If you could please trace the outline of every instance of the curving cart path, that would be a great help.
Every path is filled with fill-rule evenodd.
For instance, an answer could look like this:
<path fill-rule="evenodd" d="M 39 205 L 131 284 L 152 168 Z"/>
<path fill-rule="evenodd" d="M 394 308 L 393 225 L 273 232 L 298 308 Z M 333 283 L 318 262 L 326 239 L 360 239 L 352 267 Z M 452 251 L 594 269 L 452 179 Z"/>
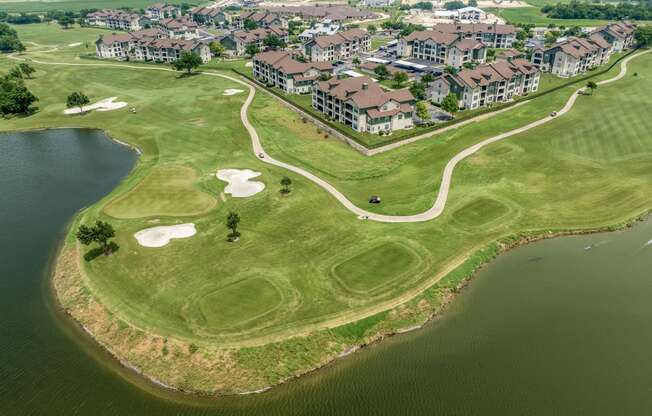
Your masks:
<path fill-rule="evenodd" d="M 304 169 L 275 159 L 265 152 L 256 130 L 249 121 L 247 112 L 256 92 L 255 87 L 246 82 L 230 76 L 212 72 L 200 72 L 204 75 L 213 76 L 224 78 L 245 86 L 249 89 L 249 94 L 242 107 L 240 113 L 241 120 L 250 136 L 254 153 L 260 161 L 291 171 L 310 180 L 334 196 L 342 205 L 361 219 L 390 223 L 419 222 L 429 221 L 438 217 L 442 214 L 447 201 L 454 170 L 457 164 L 469 156 L 474 154 L 486 146 L 545 124 L 563 115 L 572 109 L 580 92 L 585 88 L 580 88 L 573 93 L 564 106 L 555 116 L 550 115 L 521 127 L 484 140 L 463 150 L 452 158 L 446 165 L 443 172 L 438 195 L 432 207 L 425 211 L 414 215 L 396 216 L 373 213 L 358 207 L 350 201 L 347 197 L 326 181 Z M 34 59 L 30 62 L 47 65 L 109 67 L 143 70 L 153 70 L 175 72 L 174 70 L 165 68 L 115 64 L 94 63 L 88 64 L 38 61 Z M 637 57 L 652 51 L 648 50 L 631 55 L 621 62 L 620 72 L 613 78 L 597 82 L 598 86 L 614 82 L 623 78 L 627 72 L 627 63 Z M 24 60 L 12 54 L 11 59 Z"/>

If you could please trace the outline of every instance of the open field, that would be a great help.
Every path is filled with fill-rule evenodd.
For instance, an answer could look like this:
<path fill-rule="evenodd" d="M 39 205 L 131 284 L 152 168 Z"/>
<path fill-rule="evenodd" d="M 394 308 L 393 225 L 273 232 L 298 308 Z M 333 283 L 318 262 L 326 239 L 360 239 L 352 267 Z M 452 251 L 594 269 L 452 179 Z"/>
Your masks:
<path fill-rule="evenodd" d="M 562 19 L 548 18 L 545 14 L 541 12 L 540 7 L 527 7 L 523 8 L 488 9 L 488 11 L 505 19 L 508 23 L 517 24 L 531 24 L 539 26 L 547 26 L 550 24 L 554 24 L 559 27 L 569 27 L 576 26 L 589 27 L 600 26 L 609 22 L 605 20 L 593 19 Z"/>
<path fill-rule="evenodd" d="M 591 229 L 621 223 L 651 208 L 652 121 L 646 114 L 652 90 L 652 53 L 631 61 L 629 74 L 622 80 L 599 88 L 594 96 L 581 96 L 571 112 L 548 124 L 489 147 L 461 163 L 455 173 L 448 206 L 438 220 L 415 224 L 384 224 L 359 220 L 328 194 L 304 178 L 258 161 L 251 152 L 251 142 L 238 116 L 246 95 L 222 96 L 224 89 L 243 87 L 226 79 L 201 75 L 183 78 L 171 72 L 96 67 L 88 68 L 34 64 L 38 71 L 28 85 L 41 99 L 38 114 L 3 121 L 0 130 L 64 126 L 98 127 L 144 151 L 139 163 L 130 177 L 106 198 L 84 211 L 76 221 L 109 220 L 115 225 L 120 252 L 83 264 L 85 286 L 74 293 L 88 294 L 99 303 L 85 309 L 74 302 L 67 304 L 96 324 L 103 340 L 147 373 L 171 383 L 206 391 L 233 391 L 259 388 L 318 366 L 346 348 L 387 329 L 404 327 L 423 321 L 444 299 L 461 275 L 474 267 L 463 261 L 483 257 L 472 254 L 503 237 L 548 230 Z M 495 117 L 373 157 L 365 157 L 333 138 L 327 138 L 265 93 L 257 93 L 248 115 L 271 156 L 302 167 L 329 181 L 359 206 L 382 213 L 405 214 L 419 212 L 430 206 L 436 195 L 443 165 L 456 153 L 474 143 L 532 121 L 560 108 L 576 87 L 569 87 Z M 250 198 L 218 198 L 226 184 L 213 177 L 216 169 L 249 168 L 260 172 L 266 190 Z M 64 117 L 65 95 L 79 88 L 94 100 L 112 96 L 139 108 L 136 115 L 125 110 Z M 132 234 L 153 225 L 193 222 L 198 234 L 157 249 L 140 247 Z M 238 243 L 226 242 L 225 216 L 231 209 L 240 213 L 242 238 Z M 39 59 L 90 63 L 65 52 L 34 52 Z M 279 181 L 286 174 L 294 181 L 290 196 L 281 196 Z M 171 353 L 177 345 L 194 345 L 203 354 Z M 382 195 L 383 203 L 376 207 L 365 203 L 370 194 Z M 1 57 L 0 71 L 6 72 L 16 61 Z M 106 327 L 99 326 L 101 305 L 107 308 Z M 161 336 L 139 349 L 148 334 Z M 66 254 L 76 250 L 69 235 Z M 612 78 L 616 69 L 601 78 Z M 35 35 L 34 43 L 46 42 Z"/>
<path fill-rule="evenodd" d="M 42 1 L 38 0 L 18 1 L 12 1 L 0 0 L 0 11 L 17 12 L 44 12 L 56 10 L 63 10 L 61 11 L 88 9 L 95 8 L 100 9 L 126 7 L 138 9 L 153 4 L 150 0 L 56 0 Z M 166 1 L 171 4 L 180 4 L 184 1 L 178 0 Z"/>

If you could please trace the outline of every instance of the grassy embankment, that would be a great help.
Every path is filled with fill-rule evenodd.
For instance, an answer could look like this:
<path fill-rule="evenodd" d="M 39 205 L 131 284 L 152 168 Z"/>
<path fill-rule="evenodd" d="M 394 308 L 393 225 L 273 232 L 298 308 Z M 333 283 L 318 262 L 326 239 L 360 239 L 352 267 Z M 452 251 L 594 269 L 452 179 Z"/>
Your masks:
<path fill-rule="evenodd" d="M 22 1 L 0 0 L 0 11 L 14 12 L 18 13 L 25 12 L 44 12 L 56 10 L 67 11 L 75 11 L 83 9 L 114 9 L 122 7 L 143 8 L 155 3 L 149 0 L 52 0 L 46 1 L 34 0 Z M 180 4 L 185 2 L 181 0 L 171 0 L 165 2 L 171 4 Z"/>
<path fill-rule="evenodd" d="M 64 248 L 55 283 L 64 306 L 118 356 L 141 368 L 145 374 L 182 388 L 213 392 L 231 392 L 259 388 L 320 366 L 348 347 L 373 339 L 377 334 L 418 324 L 438 309 L 460 280 L 496 251 L 495 240 L 525 232 L 598 228 L 620 223 L 651 208 L 652 140 L 649 133 L 652 123 L 646 111 L 652 89 L 652 57 L 647 55 L 631 62 L 631 71 L 639 74 L 600 88 L 593 97 L 581 97 L 572 112 L 551 123 L 488 148 L 462 163 L 455 173 L 447 209 L 438 220 L 416 224 L 380 224 L 358 220 L 321 189 L 300 177 L 261 163 L 251 154 L 250 141 L 238 117 L 245 94 L 223 97 L 224 88 L 243 88 L 234 82 L 206 76 L 183 78 L 168 72 L 35 65 L 38 71 L 28 85 L 41 99 L 38 114 L 3 121 L 0 130 L 77 125 L 104 129 L 112 136 L 138 146 L 144 153 L 134 173 L 112 193 L 79 215 L 78 223 L 102 219 L 113 222 L 121 249 L 113 256 L 77 266 L 79 255 L 70 235 Z M 248 114 L 271 155 L 304 167 L 334 184 L 359 205 L 381 212 L 407 214 L 422 211 L 434 201 L 443 165 L 457 152 L 475 142 L 537 119 L 562 106 L 573 88 L 568 88 L 498 116 L 376 157 L 364 157 L 335 139 L 326 138 L 266 94 L 258 93 Z M 232 167 L 260 170 L 267 190 L 249 199 L 219 198 L 225 184 L 214 178 L 216 169 Z M 116 95 L 138 109 L 137 115 L 124 110 L 71 117 L 62 115 L 66 94 L 81 88 L 94 100 Z M 199 234 L 158 249 L 141 248 L 131 235 L 148 226 L 194 221 Z M 236 244 L 226 242 L 224 220 L 228 211 L 237 210 L 242 218 L 242 239 Z M 72 49 L 65 52 L 33 53 L 43 60 L 75 60 Z M 281 197 L 279 180 L 287 174 L 294 182 L 290 197 Z M 383 196 L 383 204 L 370 207 L 365 203 L 370 193 Z M 0 62 L 3 73 L 16 63 L 3 57 Z"/>

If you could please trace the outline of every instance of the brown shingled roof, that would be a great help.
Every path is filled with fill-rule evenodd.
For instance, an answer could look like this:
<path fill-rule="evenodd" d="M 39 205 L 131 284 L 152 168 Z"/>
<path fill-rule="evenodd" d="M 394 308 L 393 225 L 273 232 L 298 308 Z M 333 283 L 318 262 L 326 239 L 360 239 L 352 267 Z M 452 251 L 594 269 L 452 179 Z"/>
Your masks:
<path fill-rule="evenodd" d="M 313 41 L 320 47 L 325 48 L 334 45 L 339 45 L 354 40 L 358 40 L 362 39 L 368 35 L 366 31 L 361 29 L 350 29 L 345 31 L 333 34 L 334 35 L 319 36 L 315 37 Z"/>
<path fill-rule="evenodd" d="M 359 109 L 366 109 L 378 108 L 391 100 L 396 101 L 400 104 L 413 102 L 414 98 L 408 89 L 397 90 L 388 92 L 383 89 L 368 76 L 343 79 L 331 78 L 331 80 L 320 82 L 316 85 L 319 90 L 344 101 L 351 99 Z"/>
<path fill-rule="evenodd" d="M 493 24 L 473 23 L 442 23 L 434 25 L 434 29 L 446 33 L 479 33 L 477 32 L 485 33 L 508 34 L 517 34 L 517 28 L 512 25 Z"/>

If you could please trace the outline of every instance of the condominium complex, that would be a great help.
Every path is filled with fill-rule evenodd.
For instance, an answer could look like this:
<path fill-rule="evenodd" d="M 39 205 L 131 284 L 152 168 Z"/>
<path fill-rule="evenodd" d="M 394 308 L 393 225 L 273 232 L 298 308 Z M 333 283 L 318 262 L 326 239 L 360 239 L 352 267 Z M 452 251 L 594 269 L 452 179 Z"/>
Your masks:
<path fill-rule="evenodd" d="M 231 24 L 234 29 L 245 29 L 245 21 L 252 21 L 259 28 L 279 27 L 286 28 L 288 27 L 288 19 L 277 14 L 266 11 L 247 11 L 232 18 Z"/>
<path fill-rule="evenodd" d="M 304 63 L 293 59 L 290 52 L 276 51 L 269 51 L 261 53 L 255 55 L 253 59 L 253 72 L 255 78 L 269 86 L 275 86 L 287 93 L 303 94 L 311 92 L 314 82 L 320 78 L 323 74 L 331 74 L 333 68 L 331 64 L 327 62 Z"/>
<path fill-rule="evenodd" d="M 367 51 L 370 47 L 370 38 L 367 32 L 361 29 L 349 29 L 349 30 L 326 36 L 318 36 L 304 44 L 304 52 L 307 58 L 314 62 L 325 61 L 332 61 L 351 57 L 361 52 Z"/>
<path fill-rule="evenodd" d="M 483 42 L 478 40 L 467 38 L 460 39 L 459 35 L 451 33 L 446 33 L 435 30 L 426 30 L 422 31 L 414 32 L 407 36 L 400 39 L 397 46 L 397 55 L 404 58 L 407 57 L 430 61 L 436 63 L 448 65 L 458 68 L 469 62 L 482 63 L 485 61 L 487 48 Z"/>
<path fill-rule="evenodd" d="M 598 28 L 593 32 L 599 34 L 608 42 L 612 45 L 614 52 L 620 52 L 623 50 L 632 46 L 634 42 L 634 33 L 636 29 L 636 26 L 628 22 L 620 22 L 616 23 L 612 23 Z"/>
<path fill-rule="evenodd" d="M 166 32 L 166 36 L 172 39 L 187 39 L 185 40 L 195 39 L 200 37 L 199 30 L 199 25 L 195 22 L 185 17 L 181 17 L 177 18 L 172 18 L 161 20 L 159 23 L 160 28 Z"/>
<path fill-rule="evenodd" d="M 542 49 L 534 49 L 532 56 L 532 63 L 538 67 L 543 71 L 552 73 L 561 77 L 572 77 L 585 72 L 607 62 L 611 56 L 613 47 L 598 31 L 592 34 L 587 38 L 581 38 L 571 37 L 548 48 Z"/>
<path fill-rule="evenodd" d="M 141 29 L 140 19 L 142 18 L 138 14 L 127 12 L 120 10 L 103 10 L 90 13 L 86 16 L 86 24 L 93 26 L 105 27 L 111 29 L 127 31 L 136 31 Z"/>
<path fill-rule="evenodd" d="M 102 36 L 96 43 L 96 53 L 98 57 L 103 58 L 126 59 L 135 60 L 165 62 L 171 62 L 177 60 L 183 52 L 187 51 L 197 53 L 201 58 L 203 62 L 208 62 L 211 57 L 209 46 L 196 40 L 172 39 L 164 37 L 166 33 L 158 29 L 145 29 L 139 31 L 120 34 L 114 34 Z"/>
<path fill-rule="evenodd" d="M 428 91 L 431 100 L 436 103 L 442 103 L 445 97 L 451 93 L 455 94 L 458 99 L 458 104 L 461 108 L 474 109 L 494 103 L 511 101 L 516 96 L 523 95 L 537 90 L 539 85 L 540 71 L 536 66 L 524 59 L 516 59 L 511 61 L 502 60 L 478 66 L 474 69 L 464 69 L 456 74 L 445 74 L 433 81 Z"/>
<path fill-rule="evenodd" d="M 382 88 L 370 77 L 364 76 L 363 77 L 340 79 L 334 77 L 327 81 L 318 82 L 313 89 L 312 98 L 312 106 L 330 118 L 348 126 L 356 131 L 374 133 L 389 133 L 395 130 L 412 128 L 415 99 L 408 89 L 387 91 Z"/>
<path fill-rule="evenodd" d="M 156 3 L 144 9 L 145 16 L 151 20 L 158 20 L 170 18 L 175 18 L 181 16 L 182 13 L 180 8 L 176 6 L 171 5 L 167 5 L 163 3 Z"/>
<path fill-rule="evenodd" d="M 288 32 L 280 27 L 272 26 L 268 28 L 260 28 L 252 30 L 239 31 L 235 31 L 221 40 L 222 45 L 231 50 L 237 55 L 243 55 L 247 52 L 247 48 L 251 45 L 255 46 L 259 51 L 263 51 L 267 48 L 264 43 L 265 39 L 272 35 L 287 43 L 289 40 Z"/>
<path fill-rule="evenodd" d="M 490 48 L 511 48 L 513 43 L 516 39 L 517 27 L 510 25 L 478 23 L 444 23 L 442 24 L 436 24 L 433 29 L 440 32 L 458 35 L 459 39 L 474 39 L 482 42 Z"/>
<path fill-rule="evenodd" d="M 310 21 L 329 19 L 329 20 L 341 22 L 345 21 L 369 19 L 375 16 L 372 12 L 358 9 L 345 5 L 317 5 L 315 6 L 272 6 L 264 7 L 265 10 L 280 15 L 298 17 L 303 20 Z"/>

